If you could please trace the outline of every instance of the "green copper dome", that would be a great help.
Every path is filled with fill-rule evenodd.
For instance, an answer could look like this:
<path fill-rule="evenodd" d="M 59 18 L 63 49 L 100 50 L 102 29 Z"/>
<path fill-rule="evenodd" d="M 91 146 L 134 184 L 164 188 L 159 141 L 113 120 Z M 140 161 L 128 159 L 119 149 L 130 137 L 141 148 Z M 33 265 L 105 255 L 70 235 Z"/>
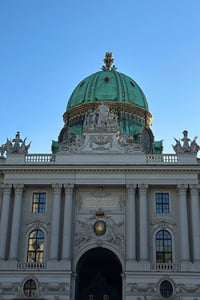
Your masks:
<path fill-rule="evenodd" d="M 73 92 L 68 102 L 67 110 L 84 103 L 108 101 L 133 104 L 144 109 L 144 110 L 149 111 L 148 104 L 145 95 L 141 89 L 133 79 L 123 73 L 117 72 L 115 68 L 113 68 L 110 70 L 105 69 L 89 76 L 82 80 L 77 86 Z"/>
<path fill-rule="evenodd" d="M 118 125 L 118 134 L 121 136 L 126 136 L 137 143 L 140 141 L 143 130 L 150 130 L 152 118 L 145 95 L 136 82 L 130 77 L 117 71 L 115 66 L 112 65 L 113 63 L 112 53 L 107 52 L 104 61 L 105 65 L 101 68 L 103 69 L 91 75 L 82 80 L 73 91 L 69 99 L 66 110 L 63 116 L 64 122 L 64 126 L 61 131 L 58 140 L 59 143 L 65 142 L 71 135 L 72 137 L 83 135 L 85 131 L 84 125 L 89 115 L 93 114 L 100 105 L 106 105 L 110 112 L 116 116 Z"/>

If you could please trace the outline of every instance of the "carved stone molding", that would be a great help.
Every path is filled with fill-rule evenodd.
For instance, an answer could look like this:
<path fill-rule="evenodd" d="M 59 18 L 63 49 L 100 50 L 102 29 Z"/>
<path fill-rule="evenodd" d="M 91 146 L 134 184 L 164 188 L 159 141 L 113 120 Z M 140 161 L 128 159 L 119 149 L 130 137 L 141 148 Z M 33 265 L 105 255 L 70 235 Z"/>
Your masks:
<path fill-rule="evenodd" d="M 178 184 L 177 186 L 178 192 L 183 192 L 184 191 L 185 192 L 187 190 L 188 186 L 187 184 Z"/>
<path fill-rule="evenodd" d="M 53 282 L 55 283 L 51 283 L 45 282 L 47 283 L 41 283 L 39 287 L 39 291 L 42 295 L 45 292 L 59 292 L 67 294 L 69 294 L 69 284 L 65 282 L 59 283 Z"/>
<path fill-rule="evenodd" d="M 164 229 L 168 228 L 172 229 L 175 225 L 176 227 L 176 223 L 169 220 L 166 221 L 160 220 L 153 222 L 150 224 L 156 228 L 156 229 L 160 228 L 158 229 Z"/>
<path fill-rule="evenodd" d="M 124 232 L 124 222 L 117 222 L 112 218 L 110 216 L 106 216 L 103 222 L 105 223 L 106 227 L 105 234 L 99 236 L 95 234 L 94 226 L 96 218 L 94 217 L 90 217 L 83 219 L 85 220 L 77 219 L 76 224 L 75 243 L 75 249 L 78 248 L 91 241 L 101 242 L 101 243 L 105 241 L 106 242 L 110 243 L 124 249 L 124 239 L 125 241 Z M 98 218 L 99 221 L 102 218 Z"/>
<path fill-rule="evenodd" d="M 24 185 L 22 184 L 16 184 L 15 186 L 14 184 L 15 194 L 22 194 L 23 192 Z"/>
<path fill-rule="evenodd" d="M 5 184 L 1 186 L 2 189 L 5 194 L 10 194 L 11 193 L 12 185 L 8 184 Z"/>
<path fill-rule="evenodd" d="M 195 184 L 190 184 L 189 187 L 192 194 L 195 195 L 195 194 L 198 195 L 199 191 L 199 185 Z"/>
<path fill-rule="evenodd" d="M 52 187 L 55 194 L 60 194 L 61 193 L 62 185 L 63 184 L 52 184 Z"/>
<path fill-rule="evenodd" d="M 145 296 L 151 295 L 152 296 L 158 295 L 157 294 L 157 289 L 155 284 L 153 283 L 145 284 L 129 283 L 128 283 L 126 287 L 127 292 L 130 294 L 141 296 L 141 294 Z"/>
<path fill-rule="evenodd" d="M 126 186 L 128 193 L 134 193 L 137 187 L 137 185 L 135 184 L 130 184 Z"/>
<path fill-rule="evenodd" d="M 64 184 L 65 193 L 68 193 L 69 194 L 73 192 L 74 186 L 73 184 Z"/>
<path fill-rule="evenodd" d="M 36 229 L 40 229 L 45 227 L 45 226 L 49 225 L 49 222 L 45 220 L 41 219 L 43 220 L 37 219 L 38 220 L 28 218 L 25 222 L 25 225 L 28 225 Z"/>
<path fill-rule="evenodd" d="M 145 193 L 146 193 L 147 189 L 148 189 L 148 185 L 146 184 L 139 184 L 138 187 L 140 192 Z"/>

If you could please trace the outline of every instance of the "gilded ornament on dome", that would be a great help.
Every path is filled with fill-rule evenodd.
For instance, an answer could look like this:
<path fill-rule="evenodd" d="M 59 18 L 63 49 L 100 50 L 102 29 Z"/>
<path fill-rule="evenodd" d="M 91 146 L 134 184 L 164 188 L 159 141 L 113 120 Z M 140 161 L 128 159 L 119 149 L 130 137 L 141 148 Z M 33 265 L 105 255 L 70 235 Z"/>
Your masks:
<path fill-rule="evenodd" d="M 103 60 L 105 64 L 106 65 L 101 68 L 104 70 L 116 70 L 116 67 L 114 65 L 112 66 L 113 63 L 114 61 L 114 60 L 112 56 L 112 52 L 106 52 L 104 60 Z M 112 67 L 111 69 L 111 65 Z"/>

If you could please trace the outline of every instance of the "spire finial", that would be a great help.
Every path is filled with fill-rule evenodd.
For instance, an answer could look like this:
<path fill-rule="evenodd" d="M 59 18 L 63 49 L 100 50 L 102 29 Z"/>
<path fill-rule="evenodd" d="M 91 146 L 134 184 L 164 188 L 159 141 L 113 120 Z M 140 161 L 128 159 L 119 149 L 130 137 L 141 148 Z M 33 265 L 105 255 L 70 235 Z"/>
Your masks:
<path fill-rule="evenodd" d="M 112 57 L 112 52 L 106 52 L 104 60 L 105 65 L 105 69 L 108 70 L 110 70 L 112 65 L 114 61 L 114 59 Z"/>

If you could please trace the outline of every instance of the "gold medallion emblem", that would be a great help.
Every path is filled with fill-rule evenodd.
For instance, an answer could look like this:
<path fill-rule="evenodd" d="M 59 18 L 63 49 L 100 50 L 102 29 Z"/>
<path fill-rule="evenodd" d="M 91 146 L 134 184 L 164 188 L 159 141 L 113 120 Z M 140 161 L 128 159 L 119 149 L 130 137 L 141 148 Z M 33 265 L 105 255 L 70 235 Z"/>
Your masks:
<path fill-rule="evenodd" d="M 94 225 L 94 230 L 97 236 L 98 235 L 103 235 L 105 233 L 106 229 L 106 225 L 104 221 L 96 221 Z"/>

